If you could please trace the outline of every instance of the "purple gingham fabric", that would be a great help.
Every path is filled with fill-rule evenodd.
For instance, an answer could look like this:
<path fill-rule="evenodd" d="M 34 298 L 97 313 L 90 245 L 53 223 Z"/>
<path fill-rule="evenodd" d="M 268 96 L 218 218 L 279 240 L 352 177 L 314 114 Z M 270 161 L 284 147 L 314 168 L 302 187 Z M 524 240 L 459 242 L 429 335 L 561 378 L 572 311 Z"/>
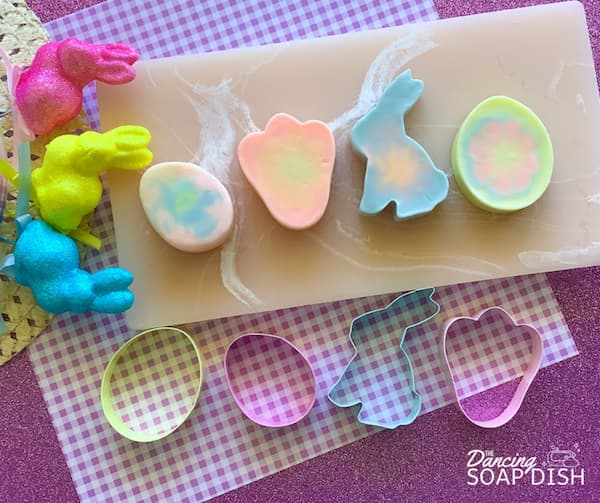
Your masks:
<path fill-rule="evenodd" d="M 282 338 L 270 337 L 263 334 L 247 334 L 234 342 L 229 349 L 225 361 L 226 370 L 232 394 L 240 407 L 249 418 L 260 424 L 271 426 L 283 426 L 291 424 L 305 416 L 312 406 L 316 392 L 316 382 L 310 365 L 299 351 L 291 346 Z"/>
<path fill-rule="evenodd" d="M 30 354 L 78 493 L 83 501 L 198 501 L 220 494 L 365 436 L 377 430 L 357 423 L 354 409 L 335 408 L 326 396 L 354 353 L 347 336 L 351 320 L 362 313 L 386 306 L 394 296 L 379 296 L 205 322 L 185 328 L 197 339 L 204 357 L 206 378 L 198 408 L 183 426 L 164 440 L 150 444 L 134 444 L 115 433 L 104 419 L 98 395 L 103 369 L 116 349 L 132 336 L 122 316 L 90 315 L 84 316 L 58 315 L 46 333 L 33 345 Z M 222 2 L 111 0 L 46 25 L 55 40 L 74 35 L 95 42 L 125 41 L 139 48 L 144 58 L 259 44 L 381 27 L 437 17 L 431 0 L 376 2 L 346 2 L 338 1 L 293 3 L 257 1 Z M 285 336 L 303 352 L 313 366 L 317 382 L 317 402 L 307 417 L 295 425 L 274 430 L 257 426 L 242 415 L 228 391 L 223 363 L 224 350 L 237 335 L 248 332 L 264 332 Z M 472 314 L 492 305 L 502 305 L 519 321 L 534 324 L 544 336 L 544 366 L 578 353 L 543 274 L 443 288 L 435 295 L 444 312 L 434 319 L 440 322 L 445 317 Z M 413 361 L 417 390 L 423 398 L 423 413 L 441 407 L 453 399 L 440 358 L 439 335 L 433 330 L 426 337 L 406 335 L 405 349 Z M 101 253 L 90 251 L 84 266 L 93 271 L 117 263 L 110 207 L 106 197 L 96 212 L 95 233 L 105 241 Z M 488 388 L 503 381 L 504 373 L 490 373 Z"/>
<path fill-rule="evenodd" d="M 205 382 L 197 410 L 183 426 L 166 439 L 150 444 L 138 444 L 128 441 L 112 430 L 102 414 L 99 393 L 102 372 L 111 356 L 132 334 L 126 327 L 122 316 L 91 315 L 83 316 L 61 315 L 55 319 L 49 331 L 34 344 L 30 355 L 79 495 L 85 501 L 169 501 L 177 495 L 178 501 L 193 501 L 206 499 L 373 433 L 376 429 L 358 424 L 355 409 L 336 408 L 326 397 L 354 353 L 347 334 L 352 319 L 365 312 L 384 307 L 395 297 L 387 295 L 204 322 L 184 328 L 196 338 L 205 359 Z M 243 416 L 228 391 L 223 361 L 225 350 L 236 336 L 250 331 L 283 335 L 298 347 L 313 366 L 317 382 L 317 402 L 307 417 L 295 425 L 277 429 L 259 427 Z M 544 275 L 532 275 L 517 278 L 474 283 L 438 289 L 435 297 L 443 310 L 433 321 L 440 323 L 453 316 L 475 313 L 493 305 L 502 305 L 520 322 L 531 323 L 542 332 L 545 342 L 544 366 L 576 354 L 576 349 Z M 447 381 L 440 351 L 440 331 L 433 329 L 423 336 L 416 330 L 407 332 L 404 346 L 414 365 L 417 392 L 423 397 L 423 413 L 445 405 L 453 400 L 452 390 Z M 105 252 L 90 253 L 85 265 L 92 271 L 115 262 L 111 221 L 102 217 L 109 215 L 109 203 L 105 199 L 98 212 L 100 219 L 96 228 L 105 239 Z M 397 339 L 388 335 L 387 342 L 380 349 L 382 358 L 397 346 Z M 489 387 L 495 385 L 503 374 L 487 373 Z M 479 380 L 478 368 L 472 367 L 472 375 Z"/>
<path fill-rule="evenodd" d="M 110 382 L 110 406 L 120 421 L 131 430 L 155 436 L 174 430 L 190 410 L 194 403 L 201 377 L 200 363 L 191 341 L 182 332 L 171 330 L 158 330 L 149 332 L 139 337 L 126 348 L 115 361 Z"/>
<path fill-rule="evenodd" d="M 413 291 L 401 296 L 383 309 L 367 313 L 356 319 L 351 325 L 350 338 L 355 348 L 355 355 L 336 384 L 329 392 L 330 399 L 337 405 L 346 407 L 361 403 L 361 408 L 357 417 L 362 423 L 390 428 L 408 424 L 416 417 L 421 405 L 421 398 L 415 391 L 413 370 L 405 349 L 406 337 L 430 338 L 432 329 L 436 335 L 439 327 L 431 324 L 432 318 L 438 314 L 440 307 L 433 299 L 434 288 Z M 412 332 L 419 329 L 419 333 L 414 336 Z"/>
<path fill-rule="evenodd" d="M 446 349 L 449 365 L 452 370 L 459 398 L 466 398 L 489 388 L 490 382 L 497 380 L 506 380 L 521 376 L 528 367 L 532 358 L 532 347 L 533 343 L 531 334 L 509 319 L 495 311 L 488 311 L 479 321 L 468 318 L 457 319 L 448 329 L 446 339 Z"/>

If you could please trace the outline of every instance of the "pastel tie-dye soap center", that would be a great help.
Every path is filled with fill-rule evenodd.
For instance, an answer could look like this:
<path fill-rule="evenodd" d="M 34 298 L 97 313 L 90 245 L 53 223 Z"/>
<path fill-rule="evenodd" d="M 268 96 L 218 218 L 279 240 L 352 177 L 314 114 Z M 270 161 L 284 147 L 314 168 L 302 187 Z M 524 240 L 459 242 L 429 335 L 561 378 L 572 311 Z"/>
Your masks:
<path fill-rule="evenodd" d="M 549 185 L 552 173 L 553 161 L 552 145 L 547 131 L 537 116 L 521 103 L 506 97 L 494 97 L 486 99 L 474 109 L 465 120 L 456 137 L 453 149 L 452 161 L 457 183 L 465 195 L 476 205 L 489 211 L 504 212 L 521 209 L 534 203 L 543 193 Z"/>

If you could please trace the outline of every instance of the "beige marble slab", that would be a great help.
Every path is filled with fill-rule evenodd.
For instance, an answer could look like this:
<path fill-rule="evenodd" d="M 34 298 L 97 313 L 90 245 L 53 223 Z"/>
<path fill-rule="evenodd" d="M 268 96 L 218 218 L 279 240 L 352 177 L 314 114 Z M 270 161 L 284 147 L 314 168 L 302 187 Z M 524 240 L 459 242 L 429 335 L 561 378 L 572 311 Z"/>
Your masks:
<path fill-rule="evenodd" d="M 130 122 L 150 128 L 156 161 L 193 160 L 220 177 L 236 201 L 238 230 L 222 249 L 202 254 L 185 254 L 166 245 L 149 226 L 137 195 L 140 173 L 113 171 L 109 177 L 120 265 L 134 272 L 135 305 L 127 314 L 129 326 L 136 328 L 179 323 L 373 294 L 600 263 L 600 104 L 583 9 L 578 1 L 279 45 L 142 62 L 137 64 L 138 77 L 130 85 L 98 88 L 102 125 L 106 129 Z M 470 205 L 458 192 L 452 179 L 449 198 L 428 216 L 404 222 L 394 222 L 390 210 L 376 217 L 363 217 L 358 211 L 365 165 L 351 150 L 347 131 L 370 107 L 388 83 L 406 67 L 426 83 L 423 96 L 406 118 L 407 132 L 427 149 L 437 166 L 450 173 L 450 146 L 460 122 L 483 98 L 501 93 L 516 98 L 534 109 L 549 129 L 555 148 L 555 170 L 550 188 L 536 205 L 512 215 L 492 215 Z M 337 151 L 331 200 L 323 221 L 309 231 L 294 232 L 277 225 L 244 178 L 234 155 L 239 140 L 249 131 L 263 128 L 270 115 L 285 111 L 302 120 L 321 119 L 335 128 Z"/>

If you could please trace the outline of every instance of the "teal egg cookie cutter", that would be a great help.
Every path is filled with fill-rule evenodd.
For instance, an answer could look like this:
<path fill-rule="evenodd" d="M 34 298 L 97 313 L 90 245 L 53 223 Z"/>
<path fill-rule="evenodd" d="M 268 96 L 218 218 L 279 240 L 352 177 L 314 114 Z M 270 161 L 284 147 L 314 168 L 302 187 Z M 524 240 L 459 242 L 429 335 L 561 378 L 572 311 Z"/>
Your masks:
<path fill-rule="evenodd" d="M 354 350 L 354 354 L 344 369 L 343 373 L 329 391 L 328 398 L 335 406 L 346 408 L 361 404 L 356 418 L 362 424 L 391 429 L 412 423 L 421 410 L 421 397 L 415 390 L 414 371 L 409 357 L 402 345 L 408 330 L 418 327 L 435 317 L 440 311 L 440 306 L 433 298 L 435 288 L 426 288 L 401 295 L 385 307 L 362 314 L 353 320 L 350 327 L 349 337 Z"/>

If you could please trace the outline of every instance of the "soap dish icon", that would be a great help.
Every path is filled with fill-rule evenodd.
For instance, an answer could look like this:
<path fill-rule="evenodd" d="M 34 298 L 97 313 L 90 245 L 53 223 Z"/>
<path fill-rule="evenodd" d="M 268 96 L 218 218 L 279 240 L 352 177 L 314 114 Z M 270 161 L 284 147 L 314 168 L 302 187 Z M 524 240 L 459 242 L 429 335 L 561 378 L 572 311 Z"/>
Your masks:
<path fill-rule="evenodd" d="M 408 330 L 423 324 L 435 317 L 440 311 L 440 305 L 433 300 L 434 288 L 428 288 L 403 294 L 384 308 L 365 313 L 352 321 L 349 337 L 355 352 L 339 379 L 329 391 L 328 396 L 331 402 L 339 407 L 361 406 L 356 419 L 361 423 L 390 429 L 412 423 L 421 410 L 421 397 L 415 390 L 414 373 L 410 359 L 403 347 L 403 341 Z"/>

